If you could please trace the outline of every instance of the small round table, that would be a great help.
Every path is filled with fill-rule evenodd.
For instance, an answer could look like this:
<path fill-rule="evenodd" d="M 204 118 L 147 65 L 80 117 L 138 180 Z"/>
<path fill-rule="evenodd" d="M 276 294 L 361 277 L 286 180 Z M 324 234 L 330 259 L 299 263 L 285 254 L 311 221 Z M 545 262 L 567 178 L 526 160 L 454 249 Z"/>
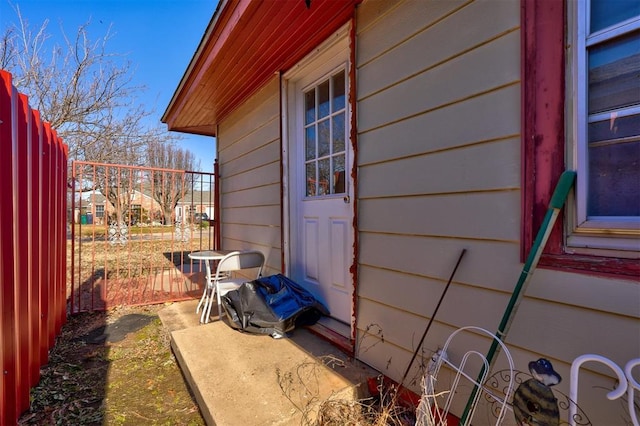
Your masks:
<path fill-rule="evenodd" d="M 196 313 L 199 313 L 201 307 L 204 308 L 201 316 L 200 323 L 206 323 L 204 316 L 207 311 L 207 304 L 211 303 L 214 293 L 213 279 L 211 266 L 211 262 L 220 260 L 233 251 L 234 250 L 206 250 L 190 253 L 189 252 L 188 257 L 193 260 L 197 260 L 204 261 L 206 269 L 206 279 L 204 291 L 196 309 Z M 203 306 L 203 302 L 205 306 Z"/>

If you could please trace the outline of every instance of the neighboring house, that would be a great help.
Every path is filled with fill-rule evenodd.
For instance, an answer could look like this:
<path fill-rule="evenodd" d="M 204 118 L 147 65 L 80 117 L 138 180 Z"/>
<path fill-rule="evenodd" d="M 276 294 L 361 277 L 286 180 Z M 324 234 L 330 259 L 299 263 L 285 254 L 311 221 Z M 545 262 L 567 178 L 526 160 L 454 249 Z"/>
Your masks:
<path fill-rule="evenodd" d="M 190 192 L 185 193 L 185 196 L 178 203 L 175 208 L 175 215 L 176 219 L 181 221 L 185 218 L 191 218 L 188 220 L 193 220 L 193 215 L 196 213 L 206 213 L 210 219 L 214 219 L 214 203 L 215 199 L 213 191 L 214 190 L 206 191 L 195 190 Z"/>
<path fill-rule="evenodd" d="M 73 214 L 73 219 L 75 223 L 85 223 L 89 220 L 93 223 L 102 224 L 105 217 L 105 211 L 111 204 L 106 201 L 106 197 L 102 194 L 93 190 L 92 192 L 80 194 L 76 195 L 75 206 Z M 69 201 L 69 212 L 71 212 L 71 201 Z"/>
<path fill-rule="evenodd" d="M 131 220 L 135 223 L 150 223 L 154 221 L 161 221 L 162 217 L 160 204 L 147 191 L 133 190 L 126 195 L 129 199 L 129 208 L 122 214 L 125 221 Z M 193 190 L 185 192 L 177 204 L 174 212 L 176 219 L 181 220 L 185 217 L 190 218 L 196 213 L 206 213 L 210 219 L 214 217 L 214 196 L 212 191 Z M 98 192 L 92 192 L 82 197 L 82 202 L 77 202 L 74 216 L 76 223 L 80 223 L 83 215 L 89 215 L 93 223 L 101 225 L 111 216 L 115 214 L 116 209 L 110 201 L 102 194 Z"/>
<path fill-rule="evenodd" d="M 130 220 L 135 223 L 141 222 L 146 223 L 151 222 L 154 218 L 161 219 L 161 209 L 159 203 L 153 199 L 151 195 L 139 190 L 132 190 L 125 195 L 121 195 L 129 198 L 127 211 L 123 212 L 123 219 L 128 222 Z M 102 193 L 96 192 L 92 192 L 87 195 L 81 197 L 81 201 L 76 203 L 76 211 L 74 215 L 76 222 L 80 222 L 82 215 L 90 214 L 94 223 L 101 225 L 108 221 L 110 216 L 115 215 L 116 209 L 113 205 Z"/>
<path fill-rule="evenodd" d="M 111 210 L 113 210 L 112 205 L 108 202 L 106 198 L 102 193 L 92 192 L 87 200 L 88 202 L 86 206 L 86 213 L 92 213 L 93 223 L 101 225 L 105 220 L 108 216 Z"/>
<path fill-rule="evenodd" d="M 325 323 L 357 357 L 396 381 L 401 379 L 462 248 L 468 249 L 419 355 L 428 358 L 456 328 L 472 324 L 495 332 L 540 225 L 559 175 L 565 168 L 578 171 L 577 184 L 550 238 L 506 339 L 519 371 L 539 356 L 549 358 L 564 379 L 557 389 L 568 393 L 570 363 L 587 352 L 606 356 L 621 366 L 640 355 L 640 242 L 639 133 L 640 13 L 637 2 L 612 2 L 600 8 L 598 1 L 503 0 L 397 1 L 311 0 L 309 9 L 303 1 L 222 0 L 163 118 L 171 130 L 215 136 L 220 174 L 220 221 L 223 248 L 255 248 L 266 253 L 268 274 L 283 272 L 319 295 L 329 306 L 334 320 Z M 616 386 L 610 371 L 587 365 L 581 378 L 580 401 L 595 424 L 621 424 L 625 404 L 605 401 L 603 390 Z M 488 342 L 468 337 L 483 350 Z"/>

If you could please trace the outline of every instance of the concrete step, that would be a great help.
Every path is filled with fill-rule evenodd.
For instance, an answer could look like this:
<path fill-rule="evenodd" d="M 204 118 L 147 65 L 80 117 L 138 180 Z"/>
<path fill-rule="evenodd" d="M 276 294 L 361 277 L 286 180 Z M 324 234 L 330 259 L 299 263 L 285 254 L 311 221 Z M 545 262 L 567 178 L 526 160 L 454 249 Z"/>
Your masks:
<path fill-rule="evenodd" d="M 266 335 L 255 335 L 238 332 L 230 327 L 222 320 L 200 325 L 195 310 L 197 300 L 169 305 L 160 311 L 160 317 L 171 331 L 171 344 L 179 364 L 200 408 L 205 421 L 210 425 L 301 425 L 315 418 L 320 404 L 330 398 L 345 401 L 367 398 L 367 378 L 377 376 L 377 372 L 363 364 L 350 358 L 328 342 L 303 329 L 296 329 L 287 338 L 275 339 Z"/>

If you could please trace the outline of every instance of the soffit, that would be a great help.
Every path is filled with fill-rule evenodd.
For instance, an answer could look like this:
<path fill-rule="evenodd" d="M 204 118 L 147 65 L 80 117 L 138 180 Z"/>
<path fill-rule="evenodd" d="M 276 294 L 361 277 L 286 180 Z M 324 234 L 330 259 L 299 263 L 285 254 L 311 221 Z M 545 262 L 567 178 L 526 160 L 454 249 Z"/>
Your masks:
<path fill-rule="evenodd" d="M 215 130 L 218 123 L 273 77 L 276 72 L 285 71 L 290 68 L 352 17 L 355 5 L 362 0 L 311 0 L 311 7 L 307 8 L 304 0 L 229 0 L 222 1 L 209 26 L 162 119 L 168 126 L 170 130 L 215 136 Z"/>

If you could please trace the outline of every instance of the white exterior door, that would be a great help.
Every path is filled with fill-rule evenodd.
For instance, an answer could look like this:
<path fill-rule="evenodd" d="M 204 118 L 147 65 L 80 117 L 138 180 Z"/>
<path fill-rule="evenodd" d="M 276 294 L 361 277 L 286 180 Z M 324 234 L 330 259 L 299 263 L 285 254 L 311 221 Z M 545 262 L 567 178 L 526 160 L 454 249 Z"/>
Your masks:
<path fill-rule="evenodd" d="M 325 49 L 296 69 L 295 76 L 286 79 L 287 103 L 288 154 L 289 234 L 289 273 L 292 278 L 307 288 L 328 306 L 332 317 L 347 324 L 351 323 L 353 292 L 353 281 L 350 269 L 354 259 L 353 244 L 353 186 L 351 180 L 353 152 L 349 137 L 350 110 L 348 100 L 348 50 L 347 37 Z"/>

